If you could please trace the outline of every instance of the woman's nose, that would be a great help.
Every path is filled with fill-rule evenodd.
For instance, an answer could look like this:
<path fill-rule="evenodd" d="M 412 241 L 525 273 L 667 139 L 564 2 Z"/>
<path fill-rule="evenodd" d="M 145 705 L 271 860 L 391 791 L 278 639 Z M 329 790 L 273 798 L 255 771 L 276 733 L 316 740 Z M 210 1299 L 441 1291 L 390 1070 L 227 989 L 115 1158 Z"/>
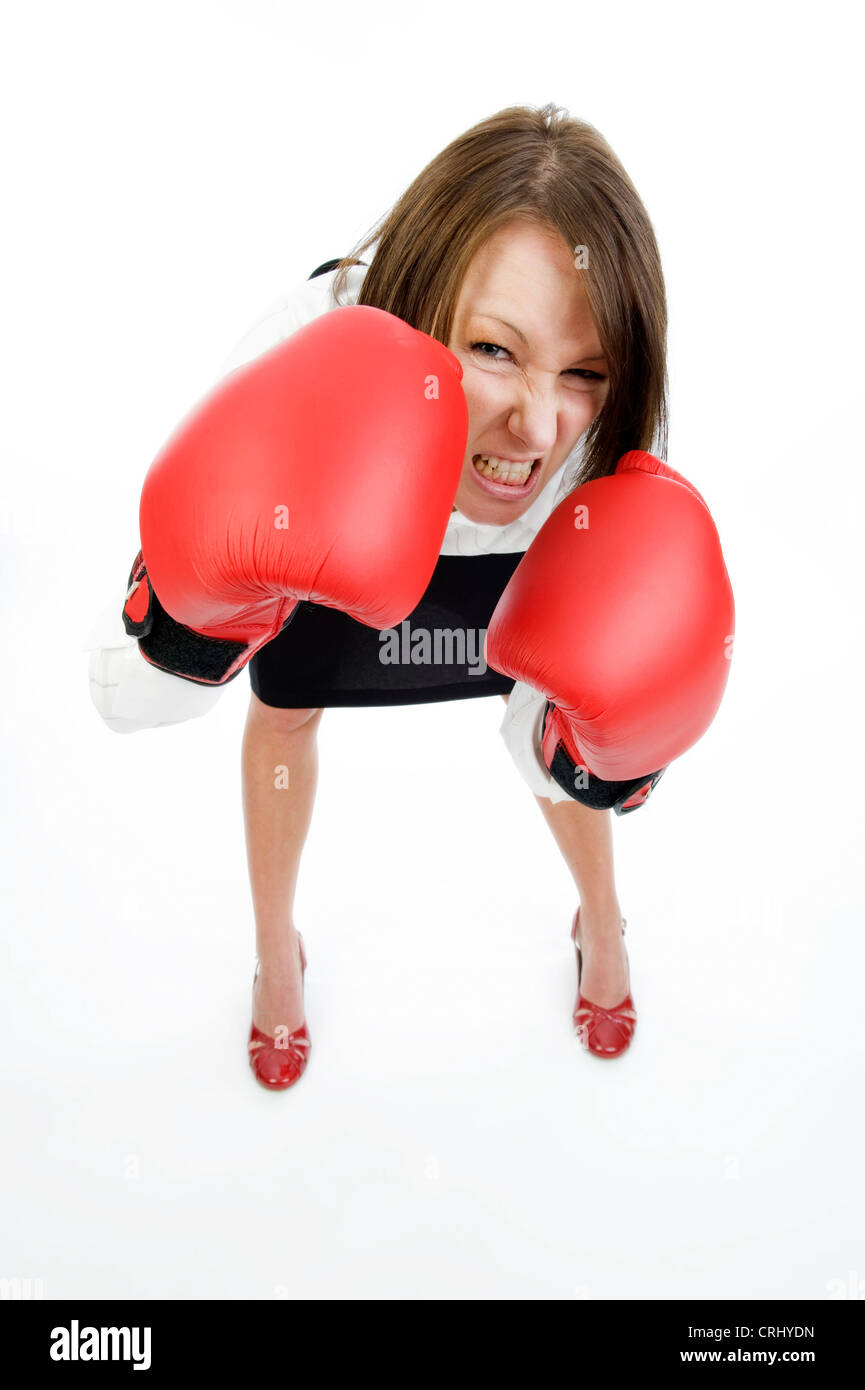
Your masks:
<path fill-rule="evenodd" d="M 540 456 L 546 453 L 555 442 L 558 430 L 558 415 L 556 399 L 553 392 L 546 392 L 521 390 L 517 398 L 513 401 L 508 420 L 510 431 L 524 443 L 528 452 L 535 456 Z"/>

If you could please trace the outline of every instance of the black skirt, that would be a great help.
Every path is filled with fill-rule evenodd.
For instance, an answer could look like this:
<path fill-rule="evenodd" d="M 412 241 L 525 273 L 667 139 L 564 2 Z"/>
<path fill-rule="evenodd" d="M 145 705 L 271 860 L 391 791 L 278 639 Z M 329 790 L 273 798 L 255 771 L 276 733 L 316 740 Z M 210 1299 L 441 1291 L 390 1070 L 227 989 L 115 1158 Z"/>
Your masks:
<path fill-rule="evenodd" d="M 508 694 L 515 682 L 484 666 L 484 637 L 493 609 L 525 552 L 464 557 L 440 556 L 431 580 L 418 606 L 399 627 L 381 632 L 328 607 L 302 601 L 280 634 L 255 654 L 249 664 L 251 689 L 264 704 L 282 708 L 307 708 L 409 704 Z"/>

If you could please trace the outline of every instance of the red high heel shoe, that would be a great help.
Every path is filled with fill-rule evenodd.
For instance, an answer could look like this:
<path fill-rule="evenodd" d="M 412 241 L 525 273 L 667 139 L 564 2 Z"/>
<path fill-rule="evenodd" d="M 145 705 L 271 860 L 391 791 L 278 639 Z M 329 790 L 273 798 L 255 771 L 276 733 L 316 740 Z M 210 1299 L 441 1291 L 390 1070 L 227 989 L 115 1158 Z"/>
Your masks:
<path fill-rule="evenodd" d="M 303 1073 L 307 1062 L 311 1044 L 305 1021 L 298 1029 L 277 1039 L 258 1029 L 253 1020 L 248 1043 L 249 1062 L 256 1079 L 269 1090 L 286 1089 L 297 1082 Z M 305 974 L 306 960 L 301 934 L 298 930 L 297 934 L 303 975 Z M 260 972 L 260 961 L 255 968 L 254 984 Z"/>
<path fill-rule="evenodd" d="M 611 1009 L 604 1008 L 586 999 L 580 991 L 581 963 L 581 950 L 577 935 L 579 914 L 578 907 L 571 930 L 571 938 L 575 945 L 577 957 L 578 994 L 573 1019 L 576 1034 L 583 1048 L 602 1058 L 614 1058 L 625 1052 L 633 1038 L 637 1017 L 630 990 L 619 1005 Z M 626 920 L 622 918 L 622 932 L 624 936 Z"/>

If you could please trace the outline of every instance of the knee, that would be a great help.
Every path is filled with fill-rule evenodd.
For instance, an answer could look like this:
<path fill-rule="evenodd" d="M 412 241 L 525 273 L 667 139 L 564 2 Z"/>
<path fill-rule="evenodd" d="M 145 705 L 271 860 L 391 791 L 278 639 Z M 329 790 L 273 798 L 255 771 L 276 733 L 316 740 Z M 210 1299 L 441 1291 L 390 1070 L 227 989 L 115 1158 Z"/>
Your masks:
<path fill-rule="evenodd" d="M 266 705 L 251 691 L 249 714 L 249 720 L 269 731 L 281 734 L 294 733 L 302 729 L 312 732 L 317 727 L 323 712 L 323 708 L 283 708 Z"/>

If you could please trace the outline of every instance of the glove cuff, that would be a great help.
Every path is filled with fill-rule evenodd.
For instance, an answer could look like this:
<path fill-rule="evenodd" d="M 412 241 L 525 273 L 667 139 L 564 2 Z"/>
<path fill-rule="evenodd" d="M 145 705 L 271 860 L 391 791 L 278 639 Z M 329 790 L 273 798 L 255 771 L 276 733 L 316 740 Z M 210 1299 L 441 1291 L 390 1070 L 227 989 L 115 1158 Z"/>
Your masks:
<path fill-rule="evenodd" d="M 126 633 L 137 638 L 141 653 L 151 664 L 171 674 L 198 684 L 211 685 L 225 684 L 236 676 L 246 663 L 249 644 L 211 637 L 198 633 L 178 622 L 163 608 L 150 582 L 143 560 L 143 553 L 139 551 L 130 573 L 122 616 Z"/>
<path fill-rule="evenodd" d="M 637 809 L 644 804 L 667 768 L 636 778 L 623 781 L 606 781 L 595 776 L 574 759 L 560 738 L 555 744 L 549 761 L 545 745 L 545 761 L 553 780 L 573 799 L 593 809 L 613 809 L 618 816 Z M 547 719 L 556 706 L 547 700 L 542 723 L 542 738 L 547 732 Z"/>

